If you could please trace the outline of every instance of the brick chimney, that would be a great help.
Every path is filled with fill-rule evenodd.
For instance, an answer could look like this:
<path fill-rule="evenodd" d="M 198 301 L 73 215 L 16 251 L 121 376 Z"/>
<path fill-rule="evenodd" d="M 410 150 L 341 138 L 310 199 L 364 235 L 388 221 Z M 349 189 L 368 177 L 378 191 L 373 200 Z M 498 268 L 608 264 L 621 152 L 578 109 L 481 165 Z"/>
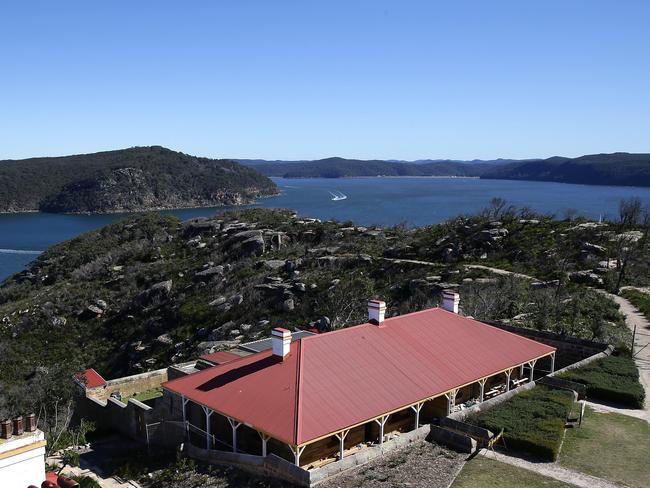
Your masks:
<path fill-rule="evenodd" d="M 280 358 L 284 358 L 290 351 L 291 339 L 292 335 L 290 331 L 284 328 L 274 328 L 272 331 L 272 347 L 273 355 Z"/>
<path fill-rule="evenodd" d="M 12 437 L 13 431 L 12 423 L 11 420 L 2 420 L 0 423 L 0 438 L 4 439 L 8 439 Z"/>
<path fill-rule="evenodd" d="M 380 325 L 385 321 L 386 304 L 384 301 L 376 300 L 370 300 L 368 303 L 368 321 L 376 325 Z"/>
<path fill-rule="evenodd" d="M 458 314 L 459 310 L 460 295 L 456 292 L 452 290 L 443 290 L 443 301 L 442 308 L 447 311 Z"/>
<path fill-rule="evenodd" d="M 24 429 L 23 418 L 24 417 L 20 416 L 13 419 L 13 430 L 15 435 L 21 435 L 24 433 Z"/>
<path fill-rule="evenodd" d="M 26 431 L 30 432 L 34 432 L 37 430 L 37 426 L 36 417 L 34 413 L 31 413 L 26 416 L 25 429 Z"/>

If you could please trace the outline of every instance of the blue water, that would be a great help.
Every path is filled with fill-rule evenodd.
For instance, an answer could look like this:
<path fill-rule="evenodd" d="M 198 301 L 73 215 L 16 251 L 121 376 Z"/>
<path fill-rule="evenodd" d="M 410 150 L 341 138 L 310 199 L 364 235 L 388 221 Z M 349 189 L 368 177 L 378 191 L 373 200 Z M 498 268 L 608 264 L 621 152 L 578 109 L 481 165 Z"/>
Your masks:
<path fill-rule="evenodd" d="M 271 208 L 290 208 L 296 210 L 300 215 L 325 219 L 351 220 L 362 225 L 382 224 L 387 225 L 402 223 L 412 226 L 418 226 L 440 222 L 457 215 L 474 213 L 487 205 L 492 198 L 501 197 L 517 207 L 527 206 L 537 211 L 556 214 L 561 217 L 567 209 L 575 209 L 579 214 L 597 219 L 601 216 L 615 218 L 620 199 L 638 196 L 650 207 L 650 188 L 590 186 L 539 182 L 443 178 L 369 178 L 347 179 L 290 179 L 274 178 L 282 191 L 281 195 L 261 200 L 256 206 Z M 41 251 L 54 244 L 99 227 L 125 216 L 121 214 L 82 216 L 32 213 L 24 214 L 0 215 L 0 280 L 23 269 Z M 228 209 L 222 208 L 186 209 L 163 212 L 175 215 L 182 219 L 213 215 Z M 332 201 L 329 191 L 340 191 L 349 197 L 345 200 Z"/>

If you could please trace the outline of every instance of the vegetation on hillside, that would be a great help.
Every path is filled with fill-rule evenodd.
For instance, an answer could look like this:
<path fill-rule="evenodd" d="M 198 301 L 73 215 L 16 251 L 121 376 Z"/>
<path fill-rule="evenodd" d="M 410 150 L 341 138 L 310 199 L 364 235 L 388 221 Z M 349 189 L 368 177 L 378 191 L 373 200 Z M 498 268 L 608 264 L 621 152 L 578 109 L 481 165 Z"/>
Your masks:
<path fill-rule="evenodd" d="M 35 411 L 53 436 L 69 425 L 68 408 L 77 390 L 69 379 L 73 373 L 91 366 L 108 378 L 152 370 L 251 340 L 267 337 L 272 327 L 331 329 L 365 322 L 369 297 L 387 300 L 390 315 L 402 314 L 439 304 L 442 289 L 459 288 L 463 313 L 485 320 L 494 320 L 617 344 L 629 344 L 630 335 L 615 304 L 584 284 L 603 287 L 620 280 L 622 263 L 626 264 L 622 284 L 639 284 L 648 278 L 646 229 L 640 224 L 593 223 L 550 218 L 512 209 L 502 202 L 495 202 L 481 214 L 419 229 L 360 227 L 350 223 L 302 219 L 291 212 L 251 209 L 230 212 L 216 217 L 182 222 L 173 217 L 149 213 L 135 216 L 54 246 L 36 259 L 28 269 L 7 280 L 0 288 L 0 353 L 4 361 L 0 373 L 0 416 L 14 412 Z M 494 265 L 529 273 L 533 278 L 495 274 L 476 265 Z M 616 266 L 600 266 L 599 261 L 607 259 Z M 619 243 L 632 235 L 624 251 Z"/>
<path fill-rule="evenodd" d="M 247 163 L 267 175 L 294 178 L 307 178 L 322 177 L 329 178 L 371 176 L 469 176 L 493 179 L 531 180 L 599 185 L 650 186 L 650 154 L 613 153 L 590 155 L 574 158 L 557 157 L 516 161 L 479 162 L 475 163 L 443 160 L 423 163 L 413 162 L 399 162 L 379 160 L 359 160 L 340 158 L 330 158 L 313 161 L 287 162 L 267 162 L 251 161 Z"/>
<path fill-rule="evenodd" d="M 214 206 L 249 203 L 258 196 L 276 193 L 274 183 L 253 169 L 228 160 L 215 160 L 191 156 L 160 147 L 152 146 L 81 155 L 47 158 L 37 158 L 15 161 L 0 161 L 0 212 L 32 211 L 36 210 L 59 213 L 93 213 L 201 206 Z"/>

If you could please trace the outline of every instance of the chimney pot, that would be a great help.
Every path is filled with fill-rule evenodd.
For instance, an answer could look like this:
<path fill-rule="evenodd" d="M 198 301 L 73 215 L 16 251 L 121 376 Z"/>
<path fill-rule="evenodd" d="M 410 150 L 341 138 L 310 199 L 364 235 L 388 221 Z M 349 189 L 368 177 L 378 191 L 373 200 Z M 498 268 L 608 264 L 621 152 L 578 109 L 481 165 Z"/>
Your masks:
<path fill-rule="evenodd" d="M 13 433 L 13 429 L 11 420 L 4 420 L 0 422 L 0 438 L 7 439 L 11 438 Z"/>
<path fill-rule="evenodd" d="M 272 345 L 273 355 L 278 357 L 283 358 L 290 352 L 291 341 L 292 337 L 292 333 L 288 329 L 282 328 L 274 328 L 272 331 Z"/>
<path fill-rule="evenodd" d="M 21 435 L 24 433 L 24 429 L 23 418 L 24 417 L 20 416 L 13 419 L 13 430 L 15 435 Z"/>
<path fill-rule="evenodd" d="M 450 312 L 458 314 L 459 310 L 460 295 L 456 292 L 452 290 L 443 290 L 443 309 Z"/>
<path fill-rule="evenodd" d="M 31 413 L 26 416 L 26 423 L 25 427 L 26 431 L 31 432 L 33 432 L 37 430 L 37 428 L 36 417 L 34 413 Z"/>
<path fill-rule="evenodd" d="M 368 303 L 368 318 L 369 322 L 378 325 L 382 324 L 385 320 L 386 304 L 384 301 L 376 300 L 370 300 Z"/>

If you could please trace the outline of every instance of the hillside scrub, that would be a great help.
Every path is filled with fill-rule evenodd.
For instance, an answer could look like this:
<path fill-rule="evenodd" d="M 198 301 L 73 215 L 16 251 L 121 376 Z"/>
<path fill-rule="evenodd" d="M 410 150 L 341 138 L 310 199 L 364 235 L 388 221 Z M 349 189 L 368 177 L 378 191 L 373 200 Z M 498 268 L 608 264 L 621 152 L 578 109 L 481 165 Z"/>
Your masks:
<path fill-rule="evenodd" d="M 630 356 L 611 356 L 595 361 L 584 367 L 570 370 L 561 374 L 560 377 L 565 379 L 583 384 L 587 387 L 587 397 L 593 399 L 620 404 L 633 408 L 643 408 L 645 400 L 645 391 L 639 380 L 639 371 L 634 361 Z"/>
<path fill-rule="evenodd" d="M 530 252 L 531 242 L 542 242 L 550 231 L 557 247 L 571 247 L 559 234 L 589 243 L 593 228 L 526 213 L 511 217 L 507 206 L 485 215 L 458 218 L 444 224 L 411 230 L 401 226 L 383 228 L 301 218 L 290 211 L 247 209 L 184 222 L 169 216 L 142 213 L 57 245 L 44 252 L 24 271 L 6 280 L 0 287 L 0 351 L 4 366 L 0 370 L 0 413 L 37 411 L 53 404 L 47 396 L 56 391 L 64 405 L 72 394 L 66 388 L 73 373 L 92 366 L 108 379 L 152 370 L 268 336 L 272 327 L 308 328 L 326 331 L 366 321 L 368 298 L 380 298 L 388 302 L 388 317 L 438 305 L 443 288 L 460 289 L 462 313 L 484 320 L 495 320 L 607 342 L 629 342 L 629 334 L 614 303 L 559 273 L 557 282 L 518 280 L 465 266 L 493 260 L 520 266 L 520 256 Z M 528 235 L 519 254 L 515 251 L 520 231 Z M 585 261 L 572 261 L 566 269 L 579 270 Z M 522 224 L 520 216 L 535 217 L 539 223 Z M 399 259 L 427 260 L 428 266 Z"/>
<path fill-rule="evenodd" d="M 542 460 L 551 461 L 557 460 L 564 433 L 565 424 L 575 399 L 571 393 L 560 390 L 554 390 L 541 386 L 537 386 L 533 389 L 515 396 L 509 400 L 468 419 L 469 423 L 474 423 L 491 431 L 497 435 L 502 429 L 506 447 L 537 457 Z"/>

